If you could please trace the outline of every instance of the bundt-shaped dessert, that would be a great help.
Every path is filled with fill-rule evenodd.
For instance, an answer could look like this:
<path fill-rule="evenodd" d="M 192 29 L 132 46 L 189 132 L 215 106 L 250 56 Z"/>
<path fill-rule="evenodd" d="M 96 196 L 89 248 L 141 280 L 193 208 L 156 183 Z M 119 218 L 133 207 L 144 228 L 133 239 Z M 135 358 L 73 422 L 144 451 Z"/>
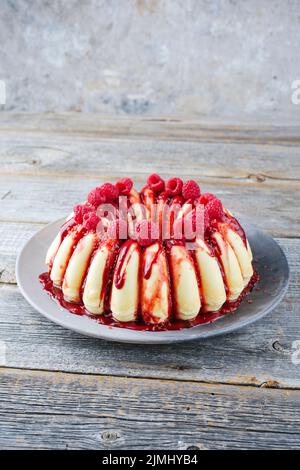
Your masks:
<path fill-rule="evenodd" d="M 41 281 L 62 304 L 74 312 L 73 306 L 77 305 L 81 312 L 110 320 L 116 325 L 129 326 L 133 324 L 163 328 L 174 328 L 176 324 L 181 327 L 190 326 L 213 319 L 220 315 L 210 317 L 210 313 L 222 314 L 236 309 L 243 297 L 253 286 L 257 279 L 253 269 L 251 249 L 242 227 L 216 196 L 210 193 L 201 193 L 198 184 L 192 180 L 184 182 L 178 178 L 173 178 L 165 182 L 157 173 L 149 176 L 146 186 L 139 192 L 135 190 L 131 179 L 123 178 L 115 184 L 107 183 L 90 191 L 86 202 L 76 206 L 49 248 L 46 257 L 48 272 L 40 276 Z"/>

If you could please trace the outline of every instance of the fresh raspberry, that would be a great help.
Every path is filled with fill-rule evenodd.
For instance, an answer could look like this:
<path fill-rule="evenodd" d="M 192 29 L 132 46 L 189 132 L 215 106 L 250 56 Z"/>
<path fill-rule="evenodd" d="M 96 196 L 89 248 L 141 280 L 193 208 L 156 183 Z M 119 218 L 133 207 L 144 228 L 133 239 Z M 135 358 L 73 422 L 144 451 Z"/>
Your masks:
<path fill-rule="evenodd" d="M 163 191 L 165 187 L 165 183 L 163 179 L 160 176 L 160 175 L 153 173 L 155 174 L 152 174 L 148 177 L 147 182 L 148 186 L 156 193 L 162 192 Z"/>
<path fill-rule="evenodd" d="M 126 177 L 117 181 L 116 186 L 119 191 L 119 194 L 122 195 L 128 195 L 133 186 L 133 182 L 130 178 L 126 178 Z"/>
<path fill-rule="evenodd" d="M 104 183 L 100 188 L 100 192 L 102 197 L 104 200 L 104 202 L 111 202 L 118 198 L 119 194 L 119 192 L 118 188 L 114 185 L 110 183 Z"/>
<path fill-rule="evenodd" d="M 159 239 L 159 230 L 158 225 L 153 222 L 148 221 L 145 219 L 137 223 L 136 228 L 136 236 L 138 243 L 142 246 L 147 246 L 151 244 L 153 242 Z"/>
<path fill-rule="evenodd" d="M 214 199 L 216 199 L 216 196 L 214 194 L 210 193 L 202 193 L 199 199 L 199 203 L 205 205 L 209 202 Z"/>
<path fill-rule="evenodd" d="M 97 187 L 95 188 L 89 192 L 87 199 L 90 204 L 95 207 L 98 207 L 102 202 L 103 204 L 104 200 L 101 193 L 101 188 L 99 187 Z"/>
<path fill-rule="evenodd" d="M 171 207 L 174 205 L 182 206 L 184 202 L 185 202 L 183 197 L 180 195 L 176 196 L 172 199 L 172 200 L 170 204 L 170 208 Z"/>
<path fill-rule="evenodd" d="M 193 180 L 187 180 L 183 185 L 182 189 L 182 193 L 185 199 L 194 199 L 199 198 L 200 194 L 200 188 L 197 182 Z"/>
<path fill-rule="evenodd" d="M 74 220 L 79 224 L 81 224 L 83 221 L 83 216 L 87 213 L 93 211 L 93 208 L 85 204 L 86 205 L 76 205 L 73 210 L 74 212 Z"/>
<path fill-rule="evenodd" d="M 107 234 L 109 238 L 116 240 L 123 239 L 127 239 L 127 223 L 125 220 L 121 219 L 117 219 L 112 222 L 107 231 Z"/>
<path fill-rule="evenodd" d="M 205 212 L 206 211 L 210 221 L 215 220 L 219 220 L 222 218 L 223 212 L 223 207 L 221 201 L 217 198 L 216 197 L 209 202 L 208 202 L 205 208 Z"/>
<path fill-rule="evenodd" d="M 96 214 L 95 212 L 87 212 L 83 217 L 83 225 L 86 229 L 91 231 L 96 230 L 97 226 L 100 221 L 100 219 Z"/>
<path fill-rule="evenodd" d="M 181 195 L 182 190 L 183 182 L 180 178 L 175 178 L 177 177 L 170 179 L 169 179 L 166 184 L 166 192 L 168 196 L 172 196 Z"/>

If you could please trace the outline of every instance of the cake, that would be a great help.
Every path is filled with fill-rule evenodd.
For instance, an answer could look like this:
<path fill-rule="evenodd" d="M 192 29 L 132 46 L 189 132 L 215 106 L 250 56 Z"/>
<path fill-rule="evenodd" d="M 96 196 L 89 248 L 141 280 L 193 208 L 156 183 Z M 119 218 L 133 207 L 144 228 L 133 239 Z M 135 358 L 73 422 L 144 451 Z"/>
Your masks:
<path fill-rule="evenodd" d="M 122 178 L 114 184 L 106 183 L 90 191 L 85 202 L 76 206 L 49 247 L 46 257 L 47 272 L 40 276 L 41 283 L 69 310 L 86 314 L 118 326 L 136 325 L 161 328 L 187 327 L 214 319 L 222 314 L 235 310 L 257 280 L 257 275 L 253 269 L 251 248 L 241 225 L 214 194 L 201 192 L 198 183 L 192 180 L 184 182 L 179 178 L 172 178 L 165 182 L 157 173 L 148 177 L 146 186 L 140 191 L 135 190 L 131 178 Z"/>

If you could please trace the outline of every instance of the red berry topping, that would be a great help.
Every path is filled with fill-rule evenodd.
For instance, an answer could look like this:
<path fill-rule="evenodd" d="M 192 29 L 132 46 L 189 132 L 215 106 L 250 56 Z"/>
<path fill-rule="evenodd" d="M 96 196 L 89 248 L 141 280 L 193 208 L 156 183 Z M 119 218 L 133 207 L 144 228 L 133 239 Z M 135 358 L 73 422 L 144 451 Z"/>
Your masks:
<path fill-rule="evenodd" d="M 170 204 L 170 208 L 171 207 L 174 205 L 182 206 L 182 205 L 184 202 L 184 198 L 180 195 L 176 196 L 172 199 L 172 200 Z"/>
<path fill-rule="evenodd" d="M 136 236 L 138 243 L 142 246 L 147 246 L 159 239 L 159 230 L 158 225 L 154 223 L 146 220 L 146 219 L 143 220 L 137 223 L 136 228 Z"/>
<path fill-rule="evenodd" d="M 183 181 L 179 178 L 175 178 L 177 177 L 170 179 L 169 179 L 166 184 L 166 192 L 168 196 L 173 196 L 180 195 L 182 191 Z"/>
<path fill-rule="evenodd" d="M 199 199 L 199 203 L 205 205 L 212 200 L 216 198 L 216 196 L 214 194 L 210 193 L 205 193 L 201 194 L 201 195 Z"/>
<path fill-rule="evenodd" d="M 83 225 L 86 229 L 91 231 L 96 230 L 97 226 L 100 221 L 100 219 L 96 214 L 95 212 L 87 212 L 83 217 Z"/>
<path fill-rule="evenodd" d="M 216 197 L 209 202 L 208 202 L 205 208 L 205 212 L 206 211 L 210 221 L 215 220 L 219 220 L 222 218 L 223 212 L 223 207 L 221 201 L 217 198 Z"/>
<path fill-rule="evenodd" d="M 99 187 L 97 187 L 95 188 L 89 192 L 87 199 L 90 204 L 95 207 L 97 207 L 102 203 L 104 202 L 101 192 L 101 188 Z"/>
<path fill-rule="evenodd" d="M 101 195 L 103 198 L 105 203 L 106 202 L 111 202 L 118 198 L 119 194 L 119 191 L 117 187 L 111 183 L 104 183 L 100 188 Z"/>
<path fill-rule="evenodd" d="M 76 205 L 73 210 L 74 212 L 74 220 L 79 224 L 81 224 L 83 221 L 83 217 L 86 213 L 94 211 L 93 210 L 93 208 L 87 205 Z"/>
<path fill-rule="evenodd" d="M 148 177 L 147 182 L 148 186 L 156 193 L 158 193 L 163 191 L 165 187 L 165 183 L 163 179 L 160 176 L 160 175 L 154 173 Z"/>
<path fill-rule="evenodd" d="M 183 185 L 182 189 L 182 193 L 185 199 L 195 199 L 199 197 L 200 195 L 200 188 L 197 182 L 193 180 L 187 180 Z"/>
<path fill-rule="evenodd" d="M 83 219 L 82 212 L 82 207 L 81 205 L 77 205 L 73 207 L 74 215 L 74 220 L 79 224 L 81 224 Z"/>
<path fill-rule="evenodd" d="M 128 195 L 133 186 L 133 182 L 130 178 L 126 178 L 126 177 L 117 181 L 116 186 L 119 191 L 119 194 L 122 195 Z"/>
<path fill-rule="evenodd" d="M 126 221 L 121 219 L 117 219 L 112 222 L 107 231 L 107 234 L 109 238 L 116 240 L 123 239 L 127 239 L 127 223 Z"/>

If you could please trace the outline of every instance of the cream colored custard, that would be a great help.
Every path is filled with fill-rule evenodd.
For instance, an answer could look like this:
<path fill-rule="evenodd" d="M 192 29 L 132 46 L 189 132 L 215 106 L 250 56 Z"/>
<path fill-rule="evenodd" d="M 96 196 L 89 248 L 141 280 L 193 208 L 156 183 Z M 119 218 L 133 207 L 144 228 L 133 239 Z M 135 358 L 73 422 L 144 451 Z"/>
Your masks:
<path fill-rule="evenodd" d="M 170 312 L 170 287 L 166 255 L 164 250 L 158 242 L 145 249 L 143 256 L 143 265 L 142 296 L 141 307 L 142 315 L 146 323 L 162 323 L 168 320 Z"/>
<path fill-rule="evenodd" d="M 62 288 L 65 300 L 72 302 L 81 302 L 81 289 L 84 278 L 91 256 L 96 244 L 97 239 L 97 235 L 94 233 L 89 233 L 80 239 L 72 255 L 67 267 L 63 282 Z"/>
<path fill-rule="evenodd" d="M 231 214 L 214 195 L 201 192 L 197 182 L 190 180 L 183 182 L 179 177 L 164 181 L 157 173 L 149 176 L 146 186 L 139 192 L 133 188 L 133 181 L 129 178 L 122 178 L 114 184 L 108 182 L 91 190 L 84 203 L 76 205 L 49 248 L 46 255 L 47 273 L 41 273 L 40 282 L 64 306 L 63 300 L 80 304 L 77 310 L 83 314 L 87 311 L 95 315 L 102 315 L 98 322 L 115 325 L 117 321 L 138 323 L 127 327 L 151 329 L 168 329 L 182 327 L 182 321 L 194 320 L 200 313 L 206 313 L 203 319 L 199 317 L 194 323 L 200 323 L 210 318 L 207 313 L 214 312 L 211 318 L 215 319 L 227 311 L 228 302 L 234 302 L 230 309 L 235 310 L 243 298 L 258 279 L 252 265 L 253 256 L 248 240 L 244 238 L 241 227 Z M 193 247 L 193 234 L 185 232 L 191 222 L 195 225 L 199 218 L 195 208 L 203 201 L 204 224 L 203 237 L 197 238 Z M 124 241 L 122 232 L 119 240 L 105 239 L 114 235 L 110 227 L 124 227 L 127 213 L 129 239 Z M 101 211 L 108 202 L 115 208 L 116 221 L 111 225 L 111 217 Z M 182 224 L 184 229 L 183 240 L 179 233 Z M 63 291 L 57 292 L 57 287 Z"/>
<path fill-rule="evenodd" d="M 110 240 L 102 242 L 94 254 L 91 262 L 89 268 L 85 283 L 83 294 L 83 302 L 87 310 L 92 313 L 100 315 L 104 313 L 105 304 L 104 304 L 107 284 L 114 258 L 116 249 L 118 245 L 117 241 Z"/>
<path fill-rule="evenodd" d="M 198 314 L 201 307 L 201 303 L 196 274 L 192 259 L 185 247 L 180 245 L 173 245 L 170 251 L 170 258 L 172 278 L 173 292 L 175 297 L 176 313 L 177 318 L 183 320 L 193 320 Z"/>
<path fill-rule="evenodd" d="M 229 228 L 227 231 L 226 236 L 227 240 L 231 246 L 237 258 L 241 271 L 244 281 L 244 287 L 247 286 L 253 274 L 252 259 L 250 254 L 241 237 L 235 232 Z"/>
<path fill-rule="evenodd" d="M 202 239 L 198 239 L 196 242 L 198 246 L 195 251 L 195 258 L 198 266 L 201 282 L 201 289 L 203 305 L 203 309 L 206 311 L 218 311 L 226 301 L 226 293 L 222 275 L 217 259 L 216 259 L 208 246 Z"/>
<path fill-rule="evenodd" d="M 140 248 L 136 242 L 127 241 L 121 248 L 119 255 L 119 258 L 124 256 L 121 269 L 119 273 L 115 269 L 112 286 L 111 297 L 111 309 L 113 318 L 121 322 L 133 321 L 136 319 L 139 299 L 139 283 L 140 253 Z M 118 286 L 118 276 L 124 279 L 123 285 Z M 130 248 L 128 250 L 128 243 L 130 244 Z"/>
<path fill-rule="evenodd" d="M 228 301 L 235 301 L 240 295 L 244 288 L 244 281 L 238 261 L 234 251 L 229 243 L 223 237 L 219 232 L 215 232 L 213 236 L 215 239 L 219 248 L 221 254 L 220 259 L 224 270 L 228 292 Z"/>
<path fill-rule="evenodd" d="M 59 232 L 54 239 L 49 248 L 47 252 L 45 262 L 48 267 L 49 269 L 51 265 L 58 250 L 61 243 L 61 236 L 60 232 Z"/>
<path fill-rule="evenodd" d="M 51 269 L 50 278 L 55 286 L 61 287 L 67 267 L 77 239 L 77 235 L 76 230 L 68 234 L 63 240 L 58 249 L 53 261 L 53 264 Z"/>

